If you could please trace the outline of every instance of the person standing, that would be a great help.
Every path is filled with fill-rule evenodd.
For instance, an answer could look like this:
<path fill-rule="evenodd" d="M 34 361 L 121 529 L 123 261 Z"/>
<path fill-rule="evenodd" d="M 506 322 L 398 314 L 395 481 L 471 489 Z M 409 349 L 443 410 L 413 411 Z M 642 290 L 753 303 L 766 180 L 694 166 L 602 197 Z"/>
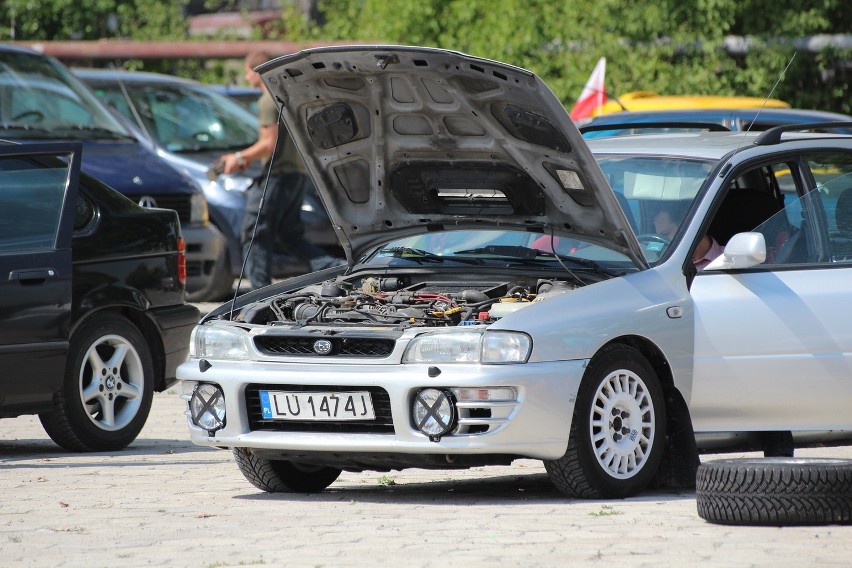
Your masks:
<path fill-rule="evenodd" d="M 273 99 L 255 68 L 271 59 L 267 52 L 249 52 L 244 61 L 245 79 L 252 87 L 260 88 L 262 92 L 258 100 L 259 136 L 257 142 L 242 150 L 221 156 L 220 161 L 226 174 L 245 170 L 252 161 L 259 160 L 263 163 L 262 173 L 254 179 L 247 192 L 246 207 L 241 227 L 241 241 L 246 268 L 246 275 L 253 290 L 271 283 L 276 242 L 282 242 L 289 253 L 306 262 L 315 270 L 330 264 L 322 249 L 306 240 L 300 213 L 306 190 L 312 182 L 305 171 L 304 164 L 289 133 L 279 126 L 279 112 Z M 262 201 L 265 184 L 267 193 Z"/>

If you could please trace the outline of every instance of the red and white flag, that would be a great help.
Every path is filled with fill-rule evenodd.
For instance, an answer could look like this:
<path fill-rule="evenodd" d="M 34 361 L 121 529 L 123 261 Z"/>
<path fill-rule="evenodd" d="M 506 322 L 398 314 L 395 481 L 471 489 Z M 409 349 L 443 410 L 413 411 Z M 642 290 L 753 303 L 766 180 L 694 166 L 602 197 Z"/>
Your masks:
<path fill-rule="evenodd" d="M 570 112 L 570 117 L 575 121 L 592 116 L 595 109 L 603 105 L 607 102 L 607 96 L 604 83 L 606 62 L 605 57 L 601 57 L 594 68 L 592 73 L 589 78 L 575 104 Z"/>

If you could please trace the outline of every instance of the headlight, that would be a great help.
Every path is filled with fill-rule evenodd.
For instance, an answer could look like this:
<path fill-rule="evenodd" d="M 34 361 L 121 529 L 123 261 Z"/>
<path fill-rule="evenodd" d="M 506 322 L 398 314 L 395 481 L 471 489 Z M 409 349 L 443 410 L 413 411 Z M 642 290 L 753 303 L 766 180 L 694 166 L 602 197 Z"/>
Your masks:
<path fill-rule="evenodd" d="M 206 199 L 201 191 L 200 191 L 191 195 L 190 204 L 190 222 L 205 224 L 209 222 L 207 203 Z"/>
<path fill-rule="evenodd" d="M 193 329 L 190 345 L 190 357 L 220 360 L 249 360 L 248 334 L 241 330 L 224 328 L 204 325 L 200 325 Z"/>
<path fill-rule="evenodd" d="M 223 189 L 227 191 L 245 192 L 252 185 L 252 178 L 244 176 L 224 175 L 219 175 L 218 182 Z"/>
<path fill-rule="evenodd" d="M 530 337 L 524 333 L 507 331 L 466 331 L 464 332 L 436 332 L 423 334 L 413 339 L 408 346 L 403 356 L 403 363 L 481 363 L 496 364 L 525 362 L 529 356 L 532 343 Z"/>
<path fill-rule="evenodd" d="M 482 352 L 482 363 L 521 363 L 526 362 L 530 354 L 532 341 L 528 335 L 519 332 L 499 331 L 487 332 L 483 335 Z"/>

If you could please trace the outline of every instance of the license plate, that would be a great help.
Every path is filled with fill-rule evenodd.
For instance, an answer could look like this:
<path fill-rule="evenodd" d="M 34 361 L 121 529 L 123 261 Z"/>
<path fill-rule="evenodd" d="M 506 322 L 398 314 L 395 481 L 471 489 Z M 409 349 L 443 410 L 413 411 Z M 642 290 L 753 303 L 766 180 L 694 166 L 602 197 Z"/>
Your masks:
<path fill-rule="evenodd" d="M 314 421 L 329 420 L 333 421 L 352 420 L 375 420 L 375 415 L 369 391 L 341 392 L 301 392 L 273 391 L 262 390 L 259 392 L 263 419 L 279 420 L 307 420 Z"/>

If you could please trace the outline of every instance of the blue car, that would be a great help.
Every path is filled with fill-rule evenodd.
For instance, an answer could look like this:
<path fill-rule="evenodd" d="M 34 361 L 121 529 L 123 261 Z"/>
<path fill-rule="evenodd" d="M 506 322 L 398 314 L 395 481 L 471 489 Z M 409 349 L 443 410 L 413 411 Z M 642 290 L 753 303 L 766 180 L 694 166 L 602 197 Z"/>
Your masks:
<path fill-rule="evenodd" d="M 194 180 L 174 168 L 158 155 L 150 145 L 140 142 L 133 132 L 58 61 L 33 50 L 0 44 L 0 61 L 3 71 L 0 75 L 0 139 L 18 142 L 35 141 L 81 141 L 83 146 L 82 170 L 144 206 L 177 210 L 187 249 L 187 298 L 192 301 L 204 299 L 212 284 L 223 240 L 221 234 L 209 223 L 206 199 L 201 189 Z"/>
<path fill-rule="evenodd" d="M 191 176 L 202 186 L 210 208 L 211 221 L 225 237 L 226 245 L 222 252 L 209 299 L 224 299 L 231 295 L 235 277 L 239 276 L 242 266 L 242 252 L 240 242 L 240 229 L 246 201 L 246 192 L 253 179 L 264 174 L 258 162 L 243 173 L 226 174 L 210 172 L 210 167 L 221 155 L 248 147 L 258 139 L 258 125 L 257 116 L 230 98 L 199 82 L 163 74 L 100 69 L 77 69 L 73 72 L 90 87 L 100 99 L 113 107 L 136 127 L 146 141 L 155 146 L 159 154 L 174 166 Z M 327 251 L 331 257 L 342 256 L 337 238 L 323 205 L 315 191 L 308 191 L 305 197 L 301 213 L 307 239 Z M 280 278 L 310 272 L 311 266 L 289 253 L 282 242 L 277 251 L 273 273 Z"/>
<path fill-rule="evenodd" d="M 261 90 L 253 87 L 227 84 L 210 85 L 215 91 L 234 100 L 251 111 L 256 117 L 258 110 L 257 101 L 261 94 Z"/>
<path fill-rule="evenodd" d="M 577 126 L 585 139 L 625 135 L 640 133 L 729 130 L 734 131 L 764 131 L 777 125 L 852 121 L 852 117 L 841 114 L 822 111 L 801 109 L 749 108 L 739 109 L 704 109 L 621 112 L 602 115 L 578 122 Z M 852 133 L 852 128 L 838 128 L 833 131 L 845 134 Z"/>

